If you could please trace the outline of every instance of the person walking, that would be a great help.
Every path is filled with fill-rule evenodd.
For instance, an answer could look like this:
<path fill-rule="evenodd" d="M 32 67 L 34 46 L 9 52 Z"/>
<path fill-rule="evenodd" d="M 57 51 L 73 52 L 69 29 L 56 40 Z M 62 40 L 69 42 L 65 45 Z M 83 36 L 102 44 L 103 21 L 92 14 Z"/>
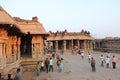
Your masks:
<path fill-rule="evenodd" d="M 14 80 L 22 80 L 21 69 L 19 67 L 17 70 L 16 76 L 15 74 Z"/>
<path fill-rule="evenodd" d="M 81 58 L 84 59 L 84 52 L 81 53 Z"/>
<path fill-rule="evenodd" d="M 81 51 L 79 50 L 78 49 L 78 54 L 81 55 Z"/>
<path fill-rule="evenodd" d="M 60 73 L 63 69 L 63 58 L 61 58 L 59 66 L 59 71 Z"/>
<path fill-rule="evenodd" d="M 5 80 L 2 76 L 1 72 L 0 75 L 0 80 Z"/>
<path fill-rule="evenodd" d="M 114 70 L 116 67 L 116 61 L 117 59 L 114 55 L 112 58 L 112 64 Z"/>
<path fill-rule="evenodd" d="M 88 53 L 88 60 L 89 64 L 91 61 L 91 57 L 92 57 L 90 53 Z"/>
<path fill-rule="evenodd" d="M 8 74 L 8 79 L 6 80 L 14 80 L 11 78 L 11 74 Z"/>
<path fill-rule="evenodd" d="M 52 58 L 50 58 L 49 63 L 49 73 L 51 70 L 51 68 L 53 73 L 53 62 Z"/>
<path fill-rule="evenodd" d="M 41 61 L 41 72 L 44 72 L 44 63 L 45 62 Z"/>
<path fill-rule="evenodd" d="M 106 61 L 106 68 L 109 68 L 110 60 L 109 56 L 108 55 L 105 61 Z"/>
<path fill-rule="evenodd" d="M 59 70 L 59 66 L 61 61 L 60 59 L 57 59 L 57 64 L 56 62 L 57 66 L 58 71 Z"/>
<path fill-rule="evenodd" d="M 46 73 L 48 73 L 49 65 L 49 61 L 47 57 L 45 61 Z"/>
<path fill-rule="evenodd" d="M 105 59 L 103 55 L 100 56 L 101 66 L 104 67 L 104 63 Z"/>
<path fill-rule="evenodd" d="M 36 66 L 36 73 L 38 77 L 40 74 L 40 62 L 38 62 Z"/>
<path fill-rule="evenodd" d="M 96 70 L 95 63 L 96 65 L 95 60 L 92 56 L 91 60 L 91 64 L 92 70 L 93 71 L 95 72 Z"/>

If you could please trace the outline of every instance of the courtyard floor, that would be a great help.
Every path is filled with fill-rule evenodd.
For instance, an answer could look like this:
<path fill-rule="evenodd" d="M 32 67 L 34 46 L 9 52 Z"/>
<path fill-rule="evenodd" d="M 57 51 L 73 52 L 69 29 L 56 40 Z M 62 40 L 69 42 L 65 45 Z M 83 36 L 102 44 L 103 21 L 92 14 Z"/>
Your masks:
<path fill-rule="evenodd" d="M 91 66 L 89 62 L 88 64 L 88 57 L 86 53 L 84 59 L 83 58 L 82 60 L 80 55 L 61 55 L 62 58 L 63 56 L 64 62 L 64 68 L 62 72 L 58 72 L 57 67 L 58 66 L 54 65 L 54 72 L 48 72 L 50 73 L 42 72 L 41 71 L 40 76 L 36 76 L 36 73 L 34 72 L 24 72 L 23 76 L 23 80 L 120 80 L 120 54 L 112 53 L 111 54 L 111 58 L 114 54 L 117 58 L 117 65 L 116 69 L 114 69 L 112 68 L 112 64 L 110 64 L 110 68 L 107 69 L 106 66 L 102 67 L 100 65 L 100 55 L 103 54 L 105 58 L 107 54 L 105 53 L 97 52 L 95 52 L 91 55 L 95 58 L 96 62 L 96 72 L 92 72 L 91 70 Z"/>

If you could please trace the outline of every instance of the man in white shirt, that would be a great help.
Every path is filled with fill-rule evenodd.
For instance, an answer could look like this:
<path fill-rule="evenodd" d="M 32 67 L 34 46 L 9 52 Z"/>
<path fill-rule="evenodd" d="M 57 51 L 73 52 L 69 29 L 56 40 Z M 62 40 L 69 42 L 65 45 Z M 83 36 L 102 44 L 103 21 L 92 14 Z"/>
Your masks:
<path fill-rule="evenodd" d="M 100 58 L 101 62 L 101 66 L 104 67 L 104 62 L 105 60 L 103 55 L 101 55 Z"/>
<path fill-rule="evenodd" d="M 89 64 L 91 61 L 91 57 L 92 57 L 90 53 L 88 53 L 88 60 Z"/>
<path fill-rule="evenodd" d="M 84 59 L 84 52 L 81 53 L 81 58 Z"/>
<path fill-rule="evenodd" d="M 41 72 L 44 71 L 44 63 L 45 62 L 41 61 Z"/>
<path fill-rule="evenodd" d="M 106 67 L 109 68 L 110 60 L 110 59 L 107 55 L 106 62 Z"/>

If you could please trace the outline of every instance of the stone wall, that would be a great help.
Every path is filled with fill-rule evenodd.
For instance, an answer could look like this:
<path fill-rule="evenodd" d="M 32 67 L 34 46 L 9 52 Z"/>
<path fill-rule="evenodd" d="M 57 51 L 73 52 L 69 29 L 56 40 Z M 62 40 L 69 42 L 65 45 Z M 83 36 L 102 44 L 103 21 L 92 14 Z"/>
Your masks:
<path fill-rule="evenodd" d="M 104 39 L 100 40 L 95 40 L 95 44 L 96 42 L 94 49 L 95 50 L 97 50 L 107 52 L 107 51 L 116 53 L 120 53 L 120 39 Z"/>

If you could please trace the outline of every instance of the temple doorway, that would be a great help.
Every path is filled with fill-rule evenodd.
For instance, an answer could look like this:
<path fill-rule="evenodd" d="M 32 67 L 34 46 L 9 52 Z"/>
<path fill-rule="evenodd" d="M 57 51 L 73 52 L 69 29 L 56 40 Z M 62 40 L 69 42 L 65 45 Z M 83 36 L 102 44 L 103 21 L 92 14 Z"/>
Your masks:
<path fill-rule="evenodd" d="M 22 33 L 21 38 L 20 51 L 21 57 L 25 57 L 30 58 L 32 57 L 32 36 L 29 31 L 28 34 L 23 34 Z"/>

